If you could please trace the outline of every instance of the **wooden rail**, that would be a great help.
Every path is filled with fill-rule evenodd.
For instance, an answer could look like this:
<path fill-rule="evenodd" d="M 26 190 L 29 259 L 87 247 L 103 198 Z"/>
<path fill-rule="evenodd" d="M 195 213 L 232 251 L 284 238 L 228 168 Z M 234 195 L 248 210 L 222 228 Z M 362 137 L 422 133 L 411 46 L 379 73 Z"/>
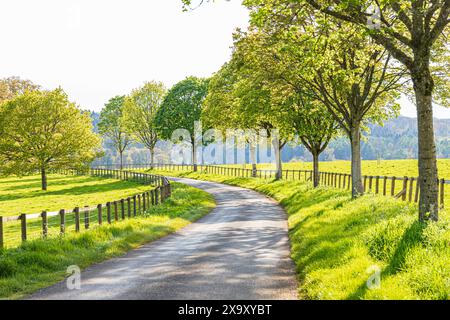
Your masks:
<path fill-rule="evenodd" d="M 365 192 L 390 196 L 406 201 L 418 203 L 420 196 L 420 189 L 417 177 L 374 176 L 363 176 L 363 184 Z M 255 177 L 265 179 L 271 179 L 275 178 L 276 170 L 256 170 L 216 165 L 198 165 L 197 167 L 199 172 L 237 177 Z M 349 174 L 330 172 L 320 172 L 320 177 L 319 181 L 321 185 L 347 190 L 351 190 L 351 175 Z M 151 165 L 149 164 L 127 164 L 123 166 L 130 170 L 147 170 L 151 168 L 159 169 L 169 171 L 193 171 L 194 165 L 158 164 Z M 282 179 L 289 180 L 295 180 L 312 181 L 313 177 L 313 170 L 283 170 Z M 440 207 L 444 209 L 445 199 L 445 186 L 450 184 L 450 180 L 441 179 L 437 181 L 439 192 L 439 199 Z M 109 167 L 114 167 L 117 165 L 113 165 Z M 104 166 L 98 168 L 105 168 Z"/>
<path fill-rule="evenodd" d="M 90 207 L 86 206 L 81 209 L 77 207 L 71 210 L 61 209 L 54 212 L 50 212 L 44 211 L 40 213 L 28 214 L 21 214 L 17 216 L 0 216 L 0 249 L 19 239 L 23 242 L 30 239 L 30 229 L 36 230 L 39 229 L 39 235 L 37 238 L 46 239 L 49 235 L 49 230 L 57 231 L 57 235 L 63 235 L 70 231 L 68 221 L 72 221 L 71 229 L 75 232 L 81 232 L 81 222 L 84 222 L 84 229 L 87 230 L 91 228 L 91 223 L 95 223 L 100 226 L 104 223 L 104 217 L 108 224 L 119 221 L 118 208 L 118 203 L 120 203 L 122 212 L 121 219 L 131 218 L 144 213 L 151 207 L 163 202 L 171 196 L 171 186 L 169 180 L 163 176 L 136 172 L 109 169 L 91 168 L 93 169 L 83 171 L 77 170 L 68 170 L 52 171 L 55 173 L 77 175 L 88 175 L 106 178 L 112 178 L 130 181 L 134 181 L 141 184 L 154 186 L 154 188 L 148 191 L 127 198 L 127 214 L 125 217 L 125 209 L 124 205 L 125 199 L 121 199 L 113 202 L 113 213 L 111 209 L 111 202 Z M 14 228 L 13 223 L 21 225 Z M 91 215 L 96 212 L 96 215 Z"/>

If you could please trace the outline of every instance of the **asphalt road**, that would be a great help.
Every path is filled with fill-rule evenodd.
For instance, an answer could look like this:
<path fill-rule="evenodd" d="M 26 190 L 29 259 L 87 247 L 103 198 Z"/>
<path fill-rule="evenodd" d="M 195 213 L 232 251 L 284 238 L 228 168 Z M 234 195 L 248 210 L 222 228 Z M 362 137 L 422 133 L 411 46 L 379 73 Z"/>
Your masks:
<path fill-rule="evenodd" d="M 244 299 L 297 299 L 297 285 L 293 263 L 289 256 L 289 248 L 286 215 L 282 208 L 273 201 L 254 191 L 215 183 L 185 179 L 172 179 L 202 189 L 212 194 L 216 200 L 217 206 L 210 214 L 185 228 L 171 235 L 132 251 L 125 255 L 88 268 L 81 273 L 81 290 L 67 290 L 66 280 L 40 291 L 29 297 L 31 299 L 69 300 L 74 299 L 102 300 L 117 299 L 184 299 L 192 300 L 209 299 L 219 300 Z"/>

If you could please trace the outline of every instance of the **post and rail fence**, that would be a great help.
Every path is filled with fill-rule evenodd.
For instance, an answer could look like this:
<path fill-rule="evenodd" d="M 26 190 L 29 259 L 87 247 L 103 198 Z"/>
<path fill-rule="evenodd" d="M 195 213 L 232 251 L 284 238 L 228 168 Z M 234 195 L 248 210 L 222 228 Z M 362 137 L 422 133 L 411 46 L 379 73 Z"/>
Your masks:
<path fill-rule="evenodd" d="M 362 177 L 365 192 L 395 197 L 404 201 L 413 202 L 419 202 L 420 190 L 417 177 L 376 176 L 369 176 L 365 175 Z M 251 177 L 265 179 L 274 179 L 277 171 L 271 170 L 251 169 L 219 165 L 197 165 L 198 172 L 204 173 L 237 177 Z M 351 174 L 328 172 L 320 172 L 320 185 L 332 187 L 347 190 L 351 190 Z M 126 164 L 122 166 L 128 170 L 149 170 L 153 168 L 165 171 L 193 171 L 194 167 L 193 165 L 184 164 L 180 165 L 176 164 Z M 282 179 L 296 181 L 312 181 L 313 175 L 313 170 L 283 170 Z M 450 196 L 450 190 L 446 190 L 446 186 L 450 185 L 450 180 L 440 179 L 436 183 L 438 183 L 440 208 L 444 208 L 446 192 Z M 107 166 L 98 166 L 98 168 L 117 168 L 117 164 Z"/>
<path fill-rule="evenodd" d="M 70 175 L 89 175 L 97 177 L 119 179 L 119 180 L 132 181 L 154 187 L 148 191 L 107 203 L 94 206 L 77 207 L 72 210 L 61 209 L 57 211 L 53 212 L 42 211 L 41 213 L 29 214 L 22 214 L 15 216 L 0 216 L 0 249 L 20 244 L 22 242 L 33 239 L 45 239 L 54 236 L 60 236 L 70 232 L 81 232 L 83 229 L 88 230 L 95 225 L 99 226 L 105 223 L 110 224 L 119 221 L 145 214 L 151 206 L 155 206 L 163 202 L 172 195 L 171 184 L 165 176 L 136 172 L 110 169 L 94 168 L 87 170 L 56 170 L 52 173 L 56 173 Z"/>

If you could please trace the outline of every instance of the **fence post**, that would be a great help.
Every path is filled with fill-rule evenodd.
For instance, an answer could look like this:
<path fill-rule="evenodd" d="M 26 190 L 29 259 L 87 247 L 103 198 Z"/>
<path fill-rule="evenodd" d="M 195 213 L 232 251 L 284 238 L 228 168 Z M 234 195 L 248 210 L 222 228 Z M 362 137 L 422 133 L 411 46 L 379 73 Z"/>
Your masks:
<path fill-rule="evenodd" d="M 47 213 L 48 212 L 44 211 L 41 213 L 42 223 L 42 234 L 43 238 L 47 238 L 48 234 L 48 224 Z"/>
<path fill-rule="evenodd" d="M 376 181 L 375 192 L 377 194 L 379 194 L 379 187 L 380 177 L 378 176 L 375 177 Z"/>
<path fill-rule="evenodd" d="M 403 188 L 402 192 L 403 190 L 402 200 L 405 201 L 406 201 L 407 193 L 408 179 L 409 178 L 405 176 L 403 182 Z"/>
<path fill-rule="evenodd" d="M 387 176 L 384 176 L 383 181 L 383 196 L 386 196 L 387 192 Z"/>
<path fill-rule="evenodd" d="M 102 225 L 103 221 L 102 212 L 102 204 L 98 204 L 97 206 L 98 222 L 99 225 Z"/>
<path fill-rule="evenodd" d="M 107 220 L 108 224 L 111 224 L 111 203 L 109 202 L 106 203 L 107 213 Z"/>
<path fill-rule="evenodd" d="M 60 219 L 60 233 L 61 235 L 65 234 L 65 211 L 66 210 L 62 209 L 59 211 Z"/>
<path fill-rule="evenodd" d="M 75 224 L 75 230 L 76 232 L 80 232 L 80 220 L 79 207 L 75 207 L 77 208 L 74 208 Z"/>
<path fill-rule="evenodd" d="M 416 185 L 415 196 L 415 200 L 414 198 L 415 203 L 417 203 L 419 199 L 420 190 L 420 186 L 419 179 L 417 179 Z"/>
<path fill-rule="evenodd" d="M 139 194 L 138 197 L 138 214 L 141 214 L 142 212 L 142 205 L 141 207 L 142 203 L 141 194 Z"/>
<path fill-rule="evenodd" d="M 391 188 L 391 196 L 394 196 L 395 195 L 395 191 L 396 177 L 392 177 Z"/>
<path fill-rule="evenodd" d="M 136 195 L 134 195 L 133 198 L 133 216 L 136 217 L 137 213 L 137 202 Z"/>
<path fill-rule="evenodd" d="M 118 211 L 118 206 L 117 201 L 115 201 L 113 202 L 114 210 L 114 220 L 117 222 L 119 220 Z"/>
<path fill-rule="evenodd" d="M 408 201 L 411 202 L 412 202 L 413 191 L 414 183 L 415 178 L 413 177 L 411 178 L 410 179 L 410 187 Z"/>
<path fill-rule="evenodd" d="M 0 249 L 3 249 L 4 247 L 4 233 L 3 229 L 4 230 L 3 226 L 4 224 L 4 220 L 3 216 L 0 216 Z"/>
<path fill-rule="evenodd" d="M 27 221 L 26 214 L 21 214 L 20 218 L 21 220 L 21 233 L 22 241 L 26 241 L 27 239 L 27 227 L 26 223 Z"/>
<path fill-rule="evenodd" d="M 440 199 L 441 209 L 444 209 L 445 193 L 445 179 L 443 179 L 441 180 L 440 191 Z"/>
<path fill-rule="evenodd" d="M 147 209 L 147 205 L 146 201 L 147 201 L 146 197 L 146 193 L 145 192 L 142 194 L 143 202 L 143 208 L 144 214 L 147 210 L 145 209 Z"/>
<path fill-rule="evenodd" d="M 86 231 L 88 228 L 89 230 L 90 224 L 90 210 L 88 206 L 85 206 L 84 209 L 84 223 Z"/>
<path fill-rule="evenodd" d="M 127 214 L 128 218 L 131 218 L 131 199 L 129 196 L 127 199 Z"/>
<path fill-rule="evenodd" d="M 125 202 L 124 204 L 125 200 L 123 199 L 120 200 L 121 208 L 121 217 L 123 221 L 125 218 Z"/>
<path fill-rule="evenodd" d="M 159 203 L 159 198 L 158 200 L 159 194 L 159 188 L 155 188 L 157 189 L 154 189 L 155 195 L 155 205 L 158 205 Z"/>

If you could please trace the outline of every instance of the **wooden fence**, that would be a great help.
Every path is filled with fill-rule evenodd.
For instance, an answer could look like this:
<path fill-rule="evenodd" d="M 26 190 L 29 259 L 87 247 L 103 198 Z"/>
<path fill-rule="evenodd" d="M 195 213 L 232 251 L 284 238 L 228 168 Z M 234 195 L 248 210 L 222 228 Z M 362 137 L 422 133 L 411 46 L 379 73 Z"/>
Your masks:
<path fill-rule="evenodd" d="M 144 173 L 106 169 L 93 168 L 85 171 L 75 170 L 64 170 L 54 171 L 54 173 L 77 175 L 84 175 L 89 174 L 96 177 L 111 178 L 129 181 L 134 181 L 141 184 L 154 186 L 151 190 L 125 198 L 92 207 L 88 206 L 82 207 L 77 207 L 72 210 L 68 210 L 62 209 L 55 212 L 50 212 L 44 211 L 40 213 L 30 214 L 21 214 L 17 216 L 0 216 L 0 249 L 17 245 L 24 241 L 35 239 L 44 239 L 54 236 L 60 236 L 70 232 L 79 232 L 90 229 L 93 225 L 111 224 L 118 221 L 144 214 L 150 206 L 154 206 L 165 201 L 171 194 L 171 186 L 169 180 L 163 176 Z"/>
<path fill-rule="evenodd" d="M 373 176 L 363 176 L 363 183 L 365 192 L 390 196 L 406 201 L 418 203 L 420 192 L 418 177 Z M 263 179 L 271 179 L 275 178 L 276 170 L 256 170 L 225 166 L 213 165 L 198 165 L 197 167 L 199 172 L 236 177 L 255 177 Z M 349 190 L 351 189 L 351 174 L 328 172 L 320 172 L 320 185 Z M 312 181 L 313 174 L 313 170 L 283 170 L 282 179 L 288 180 L 307 181 Z M 154 164 L 152 168 L 168 171 L 193 171 L 193 165 L 158 164 Z M 439 201 L 441 208 L 444 208 L 446 194 L 450 197 L 450 190 L 446 190 L 446 186 L 450 185 L 450 180 L 441 179 L 437 181 L 439 192 Z M 152 167 L 148 164 L 126 164 L 124 167 L 130 170 L 147 170 Z M 111 167 L 117 166 L 113 164 Z"/>

